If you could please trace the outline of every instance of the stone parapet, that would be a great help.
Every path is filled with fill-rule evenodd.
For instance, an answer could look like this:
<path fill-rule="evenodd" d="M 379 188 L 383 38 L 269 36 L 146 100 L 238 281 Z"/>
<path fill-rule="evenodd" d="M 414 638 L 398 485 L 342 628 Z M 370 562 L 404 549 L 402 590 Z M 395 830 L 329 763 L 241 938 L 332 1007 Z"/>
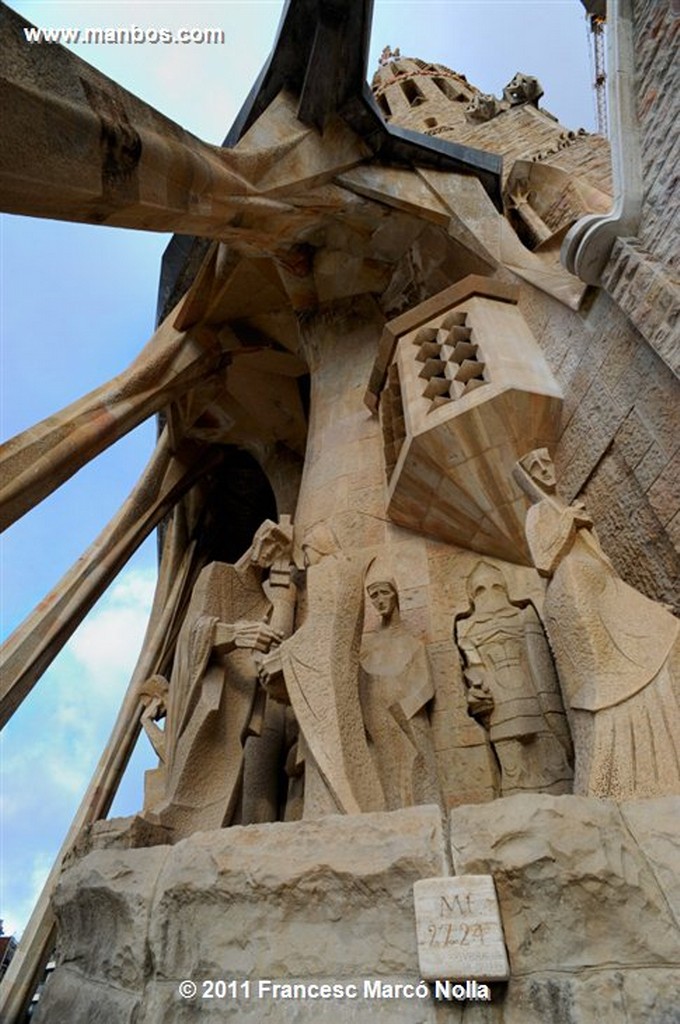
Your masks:
<path fill-rule="evenodd" d="M 44 992 L 34 1022 L 138 1024 L 231 1019 L 279 1021 L 396 1021 L 405 1024 L 461 1020 L 464 1007 L 424 998 L 384 995 L 389 986 L 419 984 L 412 889 L 417 879 L 455 874 L 492 874 L 497 888 L 510 967 L 510 983 L 492 986 L 491 1003 L 467 1004 L 464 1017 L 490 1024 L 501 1016 L 505 1024 L 636 1024 L 672 1021 L 680 973 L 680 894 L 673 866 L 677 858 L 680 802 L 675 798 L 621 804 L 569 796 L 524 795 L 452 810 L 448 852 L 437 807 L 296 823 L 253 826 L 197 834 L 173 846 L 96 849 L 64 872 L 55 900 L 61 930 L 59 964 Z M 302 999 L 275 995 L 272 984 L 341 985 L 338 996 Z M 182 999 L 177 989 L 189 979 L 197 983 L 197 995 Z M 204 982 L 238 982 L 218 997 Z M 364 980 L 379 985 L 381 996 L 366 995 Z"/>

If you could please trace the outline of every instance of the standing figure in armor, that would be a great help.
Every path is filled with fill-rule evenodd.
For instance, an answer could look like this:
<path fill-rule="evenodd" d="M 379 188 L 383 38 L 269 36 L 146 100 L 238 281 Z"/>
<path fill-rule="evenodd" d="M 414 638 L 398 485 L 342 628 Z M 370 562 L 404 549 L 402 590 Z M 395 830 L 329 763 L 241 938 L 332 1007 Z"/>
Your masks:
<path fill-rule="evenodd" d="M 504 575 L 496 566 L 480 561 L 470 575 L 467 587 L 470 609 L 454 621 L 454 639 L 462 658 L 469 713 L 487 730 L 500 769 L 500 796 L 521 792 L 570 793 L 572 788 L 572 746 L 558 683 L 544 631 L 535 609 L 530 601 L 514 602 L 510 600 Z"/>

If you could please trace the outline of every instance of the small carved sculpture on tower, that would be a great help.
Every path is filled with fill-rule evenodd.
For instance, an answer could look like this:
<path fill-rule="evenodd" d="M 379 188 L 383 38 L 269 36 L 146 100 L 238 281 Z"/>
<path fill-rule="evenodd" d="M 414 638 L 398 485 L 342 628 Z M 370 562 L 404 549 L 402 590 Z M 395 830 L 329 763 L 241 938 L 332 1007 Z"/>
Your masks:
<path fill-rule="evenodd" d="M 517 463 L 514 476 L 533 504 L 526 517 L 526 536 L 536 569 L 549 580 L 545 600 L 545 619 L 574 736 L 575 750 L 575 793 L 621 799 L 680 793 L 680 623 L 669 611 L 622 581 L 601 547 L 589 516 L 582 504 L 566 505 L 556 494 L 556 471 L 546 448 L 532 451 Z"/>
<path fill-rule="evenodd" d="M 536 77 L 517 72 L 513 78 L 505 87 L 503 91 L 503 97 L 506 104 L 512 107 L 527 104 L 538 107 L 538 102 L 543 95 L 544 91 L 539 81 Z"/>
<path fill-rule="evenodd" d="M 492 94 L 485 94 L 480 92 L 476 92 L 468 105 L 465 109 L 465 118 L 468 123 L 479 124 L 488 122 L 500 113 L 503 108 L 497 98 Z"/>
<path fill-rule="evenodd" d="M 381 67 L 401 57 L 400 48 L 398 47 L 393 50 L 388 43 L 383 49 L 378 62 Z"/>
<path fill-rule="evenodd" d="M 500 796 L 526 792 L 570 793 L 572 786 L 572 746 L 558 684 L 545 634 L 533 604 L 529 601 L 511 601 L 502 570 L 488 563 L 479 561 L 468 579 L 469 610 L 455 619 L 454 638 L 462 657 L 469 712 L 488 732 L 500 768 Z"/>
<path fill-rule="evenodd" d="M 366 591 L 381 620 L 377 631 L 364 634 L 360 657 L 360 694 L 363 717 L 371 751 L 385 796 L 387 809 L 391 810 L 419 804 L 440 802 L 436 763 L 428 710 L 434 691 L 425 645 L 414 637 L 401 622 L 398 589 L 393 579 L 373 564 L 367 577 Z"/>

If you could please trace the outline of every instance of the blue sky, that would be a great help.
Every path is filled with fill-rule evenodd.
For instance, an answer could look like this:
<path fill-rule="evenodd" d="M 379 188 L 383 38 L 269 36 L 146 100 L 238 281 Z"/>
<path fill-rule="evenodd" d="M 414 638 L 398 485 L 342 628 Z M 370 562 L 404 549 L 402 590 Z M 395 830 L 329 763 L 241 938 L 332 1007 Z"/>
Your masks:
<path fill-rule="evenodd" d="M 169 236 L 3 216 L 0 228 L 0 424 L 3 440 L 57 410 L 123 369 L 153 331 L 159 263 Z M 0 914 L 8 931 L 20 933 L 108 735 L 141 643 L 155 578 L 155 538 L 150 538 L 102 599 L 5 730 L 0 747 L 2 782 L 0 790 Z M 206 141 L 220 143 L 270 50 L 282 7 L 281 2 L 188 2 L 10 1 L 9 5 L 35 24 L 46 27 L 224 27 L 227 39 L 223 46 L 99 45 L 73 47 L 77 54 Z M 399 46 L 402 53 L 445 64 L 465 74 L 474 85 L 498 95 L 517 70 L 538 76 L 545 89 L 543 104 L 569 128 L 595 127 L 587 30 L 580 0 L 376 0 L 369 76 L 384 45 Z M 148 422 L 107 452 L 9 530 L 0 543 L 0 610 L 5 637 L 51 588 L 109 520 L 132 487 L 151 452 L 155 426 Z M 153 763 L 144 737 L 113 813 L 130 814 L 141 806 L 142 772 Z"/>

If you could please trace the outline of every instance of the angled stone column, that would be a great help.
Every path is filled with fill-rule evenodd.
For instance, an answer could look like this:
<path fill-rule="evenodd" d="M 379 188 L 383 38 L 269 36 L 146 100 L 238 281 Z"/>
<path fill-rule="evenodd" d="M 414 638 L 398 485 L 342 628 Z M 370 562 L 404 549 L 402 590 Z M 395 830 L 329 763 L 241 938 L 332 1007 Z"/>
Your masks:
<path fill-rule="evenodd" d="M 231 198 L 253 191 L 229 165 L 227 155 L 217 147 L 207 145 L 59 45 L 29 45 L 23 30 L 32 26 L 3 4 L 0 10 L 0 33 L 3 71 L 0 78 L 3 112 L 3 138 L 0 165 L 4 209 L 12 213 L 152 230 L 207 234 L 231 209 Z M 45 49 L 50 51 L 47 75 Z"/>
<path fill-rule="evenodd" d="M 128 368 L 103 385 L 6 442 L 0 449 L 0 476 L 5 483 L 0 488 L 0 530 L 5 529 L 46 497 L 85 464 L 131 430 L 202 380 L 217 366 L 221 355 L 221 348 L 211 330 L 203 328 L 188 334 L 176 331 L 172 325 L 174 310 Z"/>
<path fill-rule="evenodd" d="M 70 637 L 84 617 L 140 544 L 204 472 L 220 458 L 219 450 L 201 449 L 187 442 L 174 456 L 171 452 L 166 431 L 162 436 L 154 453 L 139 481 L 117 514 L 88 549 L 55 587 L 8 639 L 0 651 L 0 675 L 2 679 L 0 694 L 0 725 L 5 724 Z"/>
<path fill-rule="evenodd" d="M 174 520 L 167 534 L 152 611 L 142 650 L 108 742 L 55 861 L 21 939 L 16 953 L 5 975 L 0 991 L 0 1018 L 8 1024 L 19 1024 L 54 947 L 55 925 L 52 897 L 66 857 L 71 850 L 83 828 L 107 815 L 139 735 L 142 704 L 139 694 L 139 685 L 162 668 L 167 655 L 168 639 L 176 631 L 179 615 L 196 572 L 196 544 L 192 541 L 183 547 L 183 556 L 178 559 L 178 541 Z"/>

